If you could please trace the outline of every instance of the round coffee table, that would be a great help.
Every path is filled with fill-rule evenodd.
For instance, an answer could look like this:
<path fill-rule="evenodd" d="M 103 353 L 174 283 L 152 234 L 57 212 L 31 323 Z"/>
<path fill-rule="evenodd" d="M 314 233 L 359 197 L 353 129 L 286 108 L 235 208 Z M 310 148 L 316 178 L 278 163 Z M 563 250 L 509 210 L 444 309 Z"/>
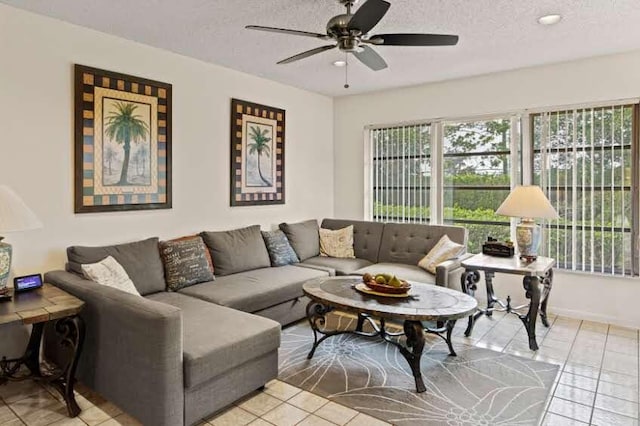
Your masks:
<path fill-rule="evenodd" d="M 459 291 L 428 284 L 414 282 L 407 298 L 397 298 L 365 294 L 355 289 L 355 285 L 362 282 L 362 277 L 355 276 L 327 277 L 315 279 L 307 282 L 303 285 L 303 291 L 311 300 L 307 307 L 307 317 L 314 334 L 314 343 L 307 359 L 312 358 L 318 345 L 331 336 L 347 333 L 368 337 L 379 337 L 396 346 L 408 362 L 414 376 L 417 392 L 424 392 L 426 388 L 421 375 L 420 362 L 425 342 L 424 333 L 436 334 L 446 342 L 451 356 L 456 355 L 451 342 L 451 336 L 456 320 L 467 317 L 477 309 L 477 300 Z M 325 316 L 334 309 L 358 314 L 358 321 L 355 330 L 324 330 Z M 386 329 L 385 321 L 391 319 L 404 321 L 403 327 L 404 332 L 390 332 Z M 421 321 L 434 321 L 438 324 L 436 328 L 425 327 Z M 370 332 L 363 331 L 364 321 L 369 322 L 374 331 Z M 393 337 L 406 335 L 406 346 Z M 373 318 L 379 319 L 380 324 L 376 323 Z"/>

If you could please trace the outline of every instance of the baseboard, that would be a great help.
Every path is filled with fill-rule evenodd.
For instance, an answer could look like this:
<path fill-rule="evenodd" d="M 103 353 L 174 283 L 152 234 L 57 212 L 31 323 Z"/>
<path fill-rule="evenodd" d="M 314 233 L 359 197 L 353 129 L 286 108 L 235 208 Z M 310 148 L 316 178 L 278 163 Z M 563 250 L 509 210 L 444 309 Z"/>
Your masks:
<path fill-rule="evenodd" d="M 610 324 L 637 329 L 639 324 L 631 320 L 626 320 L 621 318 L 575 310 L 558 308 L 554 308 L 549 310 L 549 314 L 555 314 L 561 316 L 579 320 L 584 320 L 597 322 Z"/>

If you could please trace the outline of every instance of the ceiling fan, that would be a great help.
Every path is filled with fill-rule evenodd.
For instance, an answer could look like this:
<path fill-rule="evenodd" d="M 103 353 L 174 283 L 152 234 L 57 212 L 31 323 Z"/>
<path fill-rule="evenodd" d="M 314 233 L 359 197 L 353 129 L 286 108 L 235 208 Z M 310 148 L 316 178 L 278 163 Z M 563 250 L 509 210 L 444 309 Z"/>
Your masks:
<path fill-rule="evenodd" d="M 346 14 L 337 15 L 329 20 L 326 29 L 326 34 L 280 28 L 252 25 L 246 26 L 247 29 L 310 37 L 325 40 L 334 40 L 337 44 L 330 44 L 297 54 L 278 62 L 278 64 L 286 64 L 296 61 L 336 48 L 344 52 L 351 53 L 366 66 L 375 71 L 383 70 L 388 66 L 384 59 L 369 46 L 445 46 L 456 45 L 458 41 L 458 35 L 422 34 L 407 34 L 403 33 L 370 35 L 368 34 L 379 22 L 383 18 L 390 6 L 389 2 L 382 0 L 368 0 L 361 5 L 354 14 L 351 13 L 352 7 L 359 0 L 337 0 L 346 7 Z"/>

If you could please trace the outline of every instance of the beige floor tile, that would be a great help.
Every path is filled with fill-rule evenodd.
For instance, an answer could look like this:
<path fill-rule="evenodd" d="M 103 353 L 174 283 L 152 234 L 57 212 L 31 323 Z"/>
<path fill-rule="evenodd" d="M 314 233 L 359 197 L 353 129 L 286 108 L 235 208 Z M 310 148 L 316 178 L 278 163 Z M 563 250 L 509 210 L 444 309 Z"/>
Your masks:
<path fill-rule="evenodd" d="M 239 407 L 234 406 L 213 417 L 205 420 L 210 424 L 216 426 L 242 426 L 246 425 L 250 423 L 257 418 L 256 416 L 243 409 Z"/>
<path fill-rule="evenodd" d="M 629 338 L 634 339 L 638 339 L 638 329 L 635 329 L 624 327 L 614 325 L 610 325 L 609 330 L 609 335 Z"/>
<path fill-rule="evenodd" d="M 638 378 L 637 376 L 602 370 L 600 377 L 600 381 L 604 381 L 621 385 L 634 389 L 638 389 Z"/>
<path fill-rule="evenodd" d="M 38 395 L 45 395 L 50 394 L 43 387 L 30 380 L 26 380 L 21 382 L 9 382 L 1 386 L 0 387 L 0 397 L 8 404 L 12 403 L 31 396 Z"/>
<path fill-rule="evenodd" d="M 273 380 L 268 383 L 265 386 L 264 392 L 281 400 L 285 401 L 289 399 L 295 395 L 301 392 L 301 389 L 278 380 Z"/>
<path fill-rule="evenodd" d="M 47 425 L 66 418 L 66 410 L 65 406 L 54 398 L 46 391 L 46 395 L 33 395 L 10 404 L 11 409 L 16 413 L 21 420 L 31 426 L 40 426 Z"/>
<path fill-rule="evenodd" d="M 118 423 L 119 424 L 123 426 L 142 426 L 142 424 L 134 418 L 126 414 L 121 414 L 114 418 Z"/>
<path fill-rule="evenodd" d="M 261 417 L 276 426 L 294 426 L 308 416 L 309 416 L 309 413 L 301 409 L 287 403 L 283 403 Z"/>
<path fill-rule="evenodd" d="M 257 416 L 261 416 L 280 405 L 282 401 L 272 396 L 262 392 L 253 396 L 239 404 L 238 405 L 245 410 Z"/>
<path fill-rule="evenodd" d="M 53 423 L 47 426 L 86 426 L 86 423 L 82 421 L 79 417 L 74 417 L 76 418 L 66 418 Z"/>
<path fill-rule="evenodd" d="M 595 393 L 593 392 L 578 388 L 572 387 L 562 384 L 558 384 L 555 390 L 554 397 L 556 397 L 575 402 L 585 405 L 592 406 L 594 402 L 595 397 Z"/>
<path fill-rule="evenodd" d="M 590 391 L 595 393 L 597 386 L 597 380 L 590 378 L 569 373 L 562 373 L 559 382 L 566 385 Z"/>
<path fill-rule="evenodd" d="M 594 407 L 619 414 L 634 418 L 638 418 L 638 405 L 636 402 L 632 402 L 624 400 L 601 394 L 597 394 Z"/>
<path fill-rule="evenodd" d="M 328 421 L 322 418 L 312 414 L 304 419 L 302 422 L 298 423 L 298 426 L 335 426 L 335 424 Z"/>
<path fill-rule="evenodd" d="M 604 352 L 603 369 L 631 375 L 637 375 L 638 371 L 638 356 L 614 352 Z"/>
<path fill-rule="evenodd" d="M 587 423 L 589 422 L 592 408 L 591 407 L 574 402 L 554 397 L 552 400 L 548 410 L 550 412 L 581 421 Z"/>
<path fill-rule="evenodd" d="M 4 403 L 0 402 L 0 425 L 3 425 L 8 424 L 12 422 L 16 422 L 17 419 L 19 425 L 21 422 L 12 410 L 6 405 Z"/>
<path fill-rule="evenodd" d="M 348 421 L 347 426 L 384 426 L 389 425 L 389 423 L 382 421 L 371 416 L 360 413 L 349 422 Z"/>
<path fill-rule="evenodd" d="M 267 421 L 260 418 L 257 418 L 257 419 L 250 423 L 249 425 L 252 426 L 273 426 L 273 424 Z"/>
<path fill-rule="evenodd" d="M 308 412 L 312 413 L 316 411 L 330 401 L 326 399 L 306 391 L 303 391 L 296 395 L 288 401 L 288 403 L 304 410 Z"/>
<path fill-rule="evenodd" d="M 79 416 L 82 420 L 90 426 L 94 426 L 104 422 L 112 417 L 97 406 L 94 406 L 82 411 Z"/>
<path fill-rule="evenodd" d="M 595 426 L 638 426 L 638 420 L 596 408 L 594 408 L 591 424 Z"/>
<path fill-rule="evenodd" d="M 632 388 L 604 381 L 600 381 L 598 385 L 597 393 L 605 395 L 610 396 L 621 399 L 627 400 L 633 402 L 638 402 L 638 393 L 637 388 Z"/>
<path fill-rule="evenodd" d="M 573 363 L 567 362 L 564 368 L 564 372 L 566 372 L 595 379 L 599 377 L 600 373 L 600 369 L 580 364 Z"/>
<path fill-rule="evenodd" d="M 333 423 L 340 425 L 344 425 L 354 418 L 358 413 L 357 411 L 334 402 L 330 402 L 323 406 L 318 410 L 314 414 L 323 418 Z"/>
<path fill-rule="evenodd" d="M 579 426 L 588 425 L 588 423 L 579 422 L 578 420 L 572 419 L 565 417 L 552 413 L 547 413 L 542 424 L 544 426 Z"/>

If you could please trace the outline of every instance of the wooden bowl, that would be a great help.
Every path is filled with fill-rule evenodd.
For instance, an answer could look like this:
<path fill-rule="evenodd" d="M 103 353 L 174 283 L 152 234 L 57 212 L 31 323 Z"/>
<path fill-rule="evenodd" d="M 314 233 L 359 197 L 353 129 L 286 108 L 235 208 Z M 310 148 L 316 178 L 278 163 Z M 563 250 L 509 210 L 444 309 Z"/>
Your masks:
<path fill-rule="evenodd" d="M 373 279 L 372 281 L 364 282 L 370 289 L 380 293 L 395 294 L 402 294 L 408 292 L 411 286 L 407 281 L 401 280 L 404 286 L 398 287 L 388 285 L 376 283 Z"/>

